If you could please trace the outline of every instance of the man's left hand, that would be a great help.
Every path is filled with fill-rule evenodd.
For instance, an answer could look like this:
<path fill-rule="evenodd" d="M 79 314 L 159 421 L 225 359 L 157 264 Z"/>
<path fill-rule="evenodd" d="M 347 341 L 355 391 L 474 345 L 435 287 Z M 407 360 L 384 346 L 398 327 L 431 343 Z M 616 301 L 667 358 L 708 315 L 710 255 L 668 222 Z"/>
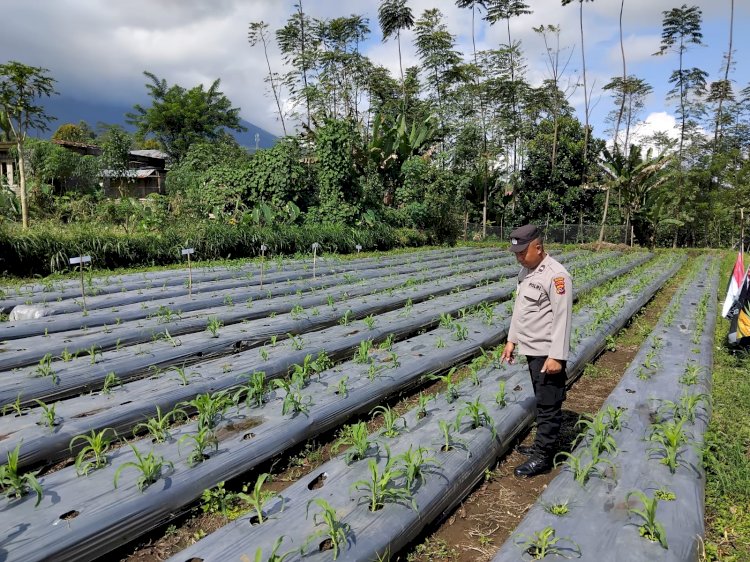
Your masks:
<path fill-rule="evenodd" d="M 552 358 L 548 357 L 545 361 L 540 373 L 551 375 L 559 374 L 562 370 L 562 364 L 558 361 Z"/>

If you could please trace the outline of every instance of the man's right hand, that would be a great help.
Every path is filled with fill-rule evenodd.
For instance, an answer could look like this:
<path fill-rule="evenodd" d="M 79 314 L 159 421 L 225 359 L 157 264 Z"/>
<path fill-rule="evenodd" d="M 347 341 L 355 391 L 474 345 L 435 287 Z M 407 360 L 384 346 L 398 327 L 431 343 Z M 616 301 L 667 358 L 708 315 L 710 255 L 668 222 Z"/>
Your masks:
<path fill-rule="evenodd" d="M 514 355 L 515 344 L 512 342 L 507 342 L 500 358 L 500 364 L 504 363 L 507 359 L 508 364 L 513 364 L 515 360 Z"/>

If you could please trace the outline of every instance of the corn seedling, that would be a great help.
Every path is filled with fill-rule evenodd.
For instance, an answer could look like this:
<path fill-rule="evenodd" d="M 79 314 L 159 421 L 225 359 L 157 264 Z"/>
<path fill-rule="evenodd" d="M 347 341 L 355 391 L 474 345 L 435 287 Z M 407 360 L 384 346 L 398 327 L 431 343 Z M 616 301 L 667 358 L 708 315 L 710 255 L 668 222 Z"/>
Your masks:
<path fill-rule="evenodd" d="M 300 305 L 296 305 L 291 309 L 290 314 L 290 316 L 295 320 L 299 318 L 304 312 L 304 308 Z"/>
<path fill-rule="evenodd" d="M 360 343 L 354 356 L 354 362 L 358 364 L 365 364 L 371 361 L 369 353 L 372 347 L 372 340 L 364 340 L 360 342 Z"/>
<path fill-rule="evenodd" d="M 564 541 L 573 545 L 573 550 L 580 555 L 580 547 L 569 538 L 563 537 L 559 538 L 555 536 L 555 530 L 551 527 L 547 527 L 531 535 L 518 534 L 515 539 L 515 544 L 519 546 L 535 560 L 542 559 L 550 555 L 558 555 L 568 559 L 564 552 L 570 549 L 570 547 L 563 549 L 560 543 Z"/>
<path fill-rule="evenodd" d="M 297 388 L 290 388 L 284 397 L 282 405 L 282 415 L 289 413 L 295 414 L 300 413 L 307 413 L 309 410 L 309 406 L 312 405 L 313 401 L 312 397 L 303 395 L 301 393 Z"/>
<path fill-rule="evenodd" d="M 188 418 L 184 410 L 177 408 L 162 415 L 160 407 L 156 405 L 156 415 L 134 426 L 133 431 L 134 435 L 144 431 L 151 435 L 153 442 L 157 443 L 161 443 L 170 438 L 169 428 L 172 422 L 179 416 Z"/>
<path fill-rule="evenodd" d="M 60 357 L 64 362 L 68 362 L 72 360 L 78 354 L 73 354 L 69 352 L 67 348 L 65 348 L 62 352 Z"/>
<path fill-rule="evenodd" d="M 368 373 L 368 380 L 373 381 L 377 375 L 379 369 L 378 368 L 374 363 L 369 364 Z"/>
<path fill-rule="evenodd" d="M 233 396 L 233 401 L 238 409 L 244 397 L 245 406 L 249 407 L 261 407 L 265 401 L 266 389 L 267 391 L 265 372 L 257 371 L 247 376 L 247 383 Z"/>
<path fill-rule="evenodd" d="M 125 468 L 132 467 L 141 473 L 136 482 L 138 489 L 142 492 L 150 485 L 154 483 L 161 477 L 164 467 L 167 466 L 174 470 L 174 464 L 160 456 L 156 455 L 150 450 L 148 454 L 144 455 L 134 446 L 130 445 L 137 460 L 124 463 L 119 466 L 115 472 L 114 477 L 114 487 L 117 488 L 120 474 Z"/>
<path fill-rule="evenodd" d="M 616 452 L 617 448 L 616 442 L 609 432 L 610 428 L 608 421 L 605 420 L 606 412 L 601 411 L 591 418 L 582 418 L 577 421 L 575 425 L 575 429 L 582 428 L 580 431 L 573 444 L 574 446 L 587 439 L 589 449 L 594 452 L 596 456 L 600 456 L 604 452 L 608 452 L 611 456 Z"/>
<path fill-rule="evenodd" d="M 472 402 L 465 402 L 463 408 L 458 412 L 455 423 L 456 430 L 459 429 L 464 418 L 469 417 L 472 429 L 477 429 L 480 427 L 486 427 L 495 435 L 494 421 L 490 415 L 486 407 L 481 402 L 479 398 Z"/>
<path fill-rule="evenodd" d="M 52 354 L 48 353 L 40 360 L 35 372 L 37 377 L 47 377 L 51 378 L 52 384 L 55 385 L 59 384 L 60 380 L 58 375 L 57 375 L 52 367 Z"/>
<path fill-rule="evenodd" d="M 336 393 L 340 396 L 345 397 L 348 395 L 348 389 L 347 385 L 348 381 L 348 376 L 344 376 L 338 381 Z"/>
<path fill-rule="evenodd" d="M 224 325 L 217 317 L 212 317 L 207 321 L 206 330 L 210 333 L 212 338 L 219 338 L 219 329 Z"/>
<path fill-rule="evenodd" d="M 453 328 L 454 338 L 458 341 L 465 341 L 468 337 L 468 329 L 465 325 L 455 322 Z"/>
<path fill-rule="evenodd" d="M 560 452 L 555 457 L 555 465 L 563 464 L 567 466 L 572 473 L 575 481 L 582 486 L 586 484 L 592 475 L 604 476 L 604 472 L 600 466 L 603 464 L 609 465 L 614 472 L 614 464 L 609 459 L 603 458 L 599 455 L 597 451 L 589 449 L 585 449 L 580 452 L 580 456 L 567 452 Z M 565 459 L 562 463 L 558 463 L 557 457 L 563 456 Z M 590 457 L 588 461 L 583 460 L 585 456 Z"/>
<path fill-rule="evenodd" d="M 400 367 L 401 363 L 400 363 L 398 354 L 396 352 L 392 351 L 391 351 L 388 357 L 388 360 L 391 364 L 391 368 L 396 368 Z"/>
<path fill-rule="evenodd" d="M 213 445 L 214 450 L 218 450 L 218 439 L 212 430 L 206 427 L 200 427 L 198 433 L 192 433 L 183 435 L 178 441 L 178 451 L 181 444 L 185 441 L 192 441 L 192 449 L 187 459 L 188 464 L 192 467 L 202 462 L 208 458 L 206 451 Z"/>
<path fill-rule="evenodd" d="M 674 421 L 675 420 L 652 425 L 652 428 L 649 440 L 658 444 L 660 446 L 650 448 L 649 452 L 660 454 L 662 457 L 660 462 L 669 468 L 670 472 L 674 474 L 679 463 L 679 456 L 682 447 L 688 440 L 683 428 L 684 420 Z"/>
<path fill-rule="evenodd" d="M 453 433 L 454 425 L 449 423 L 444 420 L 438 420 L 438 425 L 440 430 L 443 437 L 443 444 L 441 447 L 441 451 L 446 452 L 452 450 L 455 446 L 456 443 L 463 442 L 462 440 L 454 438 Z"/>
<path fill-rule="evenodd" d="M 39 405 L 42 410 L 41 418 L 38 424 L 49 428 L 53 427 L 59 423 L 57 419 L 56 412 L 56 404 L 51 404 L 49 405 L 40 400 L 36 399 L 34 401 Z"/>
<path fill-rule="evenodd" d="M 36 493 L 37 497 L 35 508 L 41 502 L 43 491 L 41 486 L 36 478 L 37 472 L 27 472 L 23 474 L 18 474 L 18 469 L 19 453 L 21 444 L 18 443 L 13 451 L 7 452 L 7 463 L 0 466 L 0 490 L 7 498 L 21 498 L 31 489 Z"/>
<path fill-rule="evenodd" d="M 266 504 L 273 498 L 279 496 L 277 492 L 261 489 L 269 476 L 268 472 L 259 475 L 251 492 L 248 493 L 248 487 L 243 485 L 243 492 L 239 493 L 238 497 L 243 501 L 252 507 L 255 511 L 259 524 L 264 523 L 264 514 L 263 510 Z"/>
<path fill-rule="evenodd" d="M 364 318 L 363 320 L 366 326 L 369 330 L 373 330 L 375 328 L 376 322 L 375 316 L 371 314 Z"/>
<path fill-rule="evenodd" d="M 113 372 L 109 372 L 106 376 L 104 382 L 102 390 L 102 394 L 106 395 L 111 394 L 112 390 L 115 386 L 122 386 L 122 380 Z"/>
<path fill-rule="evenodd" d="M 606 417 L 607 423 L 611 431 L 618 431 L 622 429 L 626 408 L 622 407 L 615 407 L 611 405 L 608 405 L 604 411 L 604 416 Z"/>
<path fill-rule="evenodd" d="M 436 463 L 436 458 L 427 456 L 430 451 L 425 448 L 420 446 L 414 451 L 411 445 L 408 450 L 394 458 L 395 462 L 401 465 L 406 484 L 407 490 L 412 490 L 414 484 L 417 482 L 424 485 L 424 466 Z"/>
<path fill-rule="evenodd" d="M 387 502 L 391 502 L 410 501 L 413 509 L 417 512 L 416 503 L 412 497 L 410 490 L 406 488 L 399 488 L 394 486 L 394 480 L 403 475 L 402 471 L 395 467 L 395 459 L 389 459 L 384 467 L 382 472 L 379 472 L 377 462 L 373 459 L 369 459 L 368 468 L 370 476 L 370 480 L 358 480 L 352 484 L 352 488 L 361 491 L 366 491 L 368 495 L 369 510 L 374 512 L 382 509 Z"/>
<path fill-rule="evenodd" d="M 437 349 L 441 349 L 446 347 L 446 343 L 443 337 L 441 336 L 440 338 L 439 336 L 436 342 L 436 347 Z"/>
<path fill-rule="evenodd" d="M 450 404 L 459 397 L 458 387 L 453 381 L 452 377 L 456 370 L 454 366 L 446 375 L 429 374 L 424 376 L 428 380 L 438 381 L 446 385 L 446 399 Z"/>
<path fill-rule="evenodd" d="M 289 557 L 299 552 L 299 549 L 290 550 L 283 554 L 278 554 L 278 551 L 285 537 L 283 535 L 277 538 L 274 543 L 271 554 L 266 558 L 263 557 L 263 553 L 261 548 L 258 548 L 255 553 L 254 562 L 284 562 Z"/>
<path fill-rule="evenodd" d="M 441 313 L 440 318 L 439 327 L 446 329 L 452 329 L 454 321 L 453 317 L 449 314 L 445 313 Z"/>
<path fill-rule="evenodd" d="M 259 353 L 263 361 L 267 361 L 269 357 L 269 353 L 267 349 L 265 347 L 261 347 L 263 348 L 260 348 Z"/>
<path fill-rule="evenodd" d="M 275 347 L 277 342 L 278 336 L 279 335 L 272 335 L 270 338 L 271 347 Z"/>
<path fill-rule="evenodd" d="M 680 383 L 684 385 L 689 386 L 698 384 L 699 376 L 702 370 L 700 366 L 691 363 L 687 365 L 683 374 L 679 380 Z"/>
<path fill-rule="evenodd" d="M 291 343 L 292 348 L 297 351 L 302 350 L 304 346 L 304 342 L 302 336 L 295 336 L 289 333 L 287 335 Z"/>
<path fill-rule="evenodd" d="M 430 400 L 434 399 L 434 395 L 426 394 L 428 395 L 424 395 L 421 391 L 418 396 L 417 419 L 420 419 L 426 417 L 428 413 L 427 410 L 427 405 Z"/>
<path fill-rule="evenodd" d="M 393 334 L 389 334 L 383 342 L 379 345 L 379 349 L 382 350 L 387 351 L 391 351 L 394 340 L 394 336 Z"/>
<path fill-rule="evenodd" d="M 403 427 L 406 428 L 406 421 L 395 413 L 389 406 L 379 406 L 371 410 L 370 414 L 374 419 L 374 414 L 381 413 L 383 420 L 384 430 L 382 434 L 387 437 L 395 437 L 398 435 L 399 431 L 397 424 L 400 419 L 403 423 Z"/>
<path fill-rule="evenodd" d="M 109 450 L 112 440 L 107 434 L 110 432 L 115 435 L 114 429 L 106 428 L 98 432 L 93 429 L 89 435 L 84 434 L 73 437 L 70 442 L 69 448 L 72 453 L 74 444 L 78 441 L 83 441 L 85 444 L 77 454 L 75 460 L 75 465 L 78 476 L 87 475 L 90 470 L 104 467 L 107 463 L 106 452 Z"/>
<path fill-rule="evenodd" d="M 664 549 L 668 549 L 666 537 L 666 532 L 662 524 L 656 518 L 656 513 L 659 501 L 657 497 L 649 498 L 643 492 L 636 490 L 628 493 L 626 497 L 626 503 L 629 503 L 631 496 L 635 496 L 642 503 L 643 509 L 628 508 L 628 512 L 638 516 L 643 520 L 643 524 L 638 527 L 641 536 L 651 541 L 659 543 Z"/>
<path fill-rule="evenodd" d="M 306 517 L 309 518 L 309 509 L 311 504 L 314 503 L 322 510 L 313 516 L 313 521 L 316 526 L 323 524 L 325 528 L 321 530 L 317 530 L 307 537 L 301 548 L 300 553 L 304 555 L 306 548 L 313 542 L 323 537 L 332 551 L 333 560 L 336 560 L 341 550 L 348 542 L 348 536 L 351 531 L 350 524 L 342 523 L 338 518 L 335 509 L 324 499 L 316 498 L 308 501 Z"/>
<path fill-rule="evenodd" d="M 339 321 L 339 324 L 343 326 L 349 326 L 350 323 L 353 318 L 353 312 L 351 309 L 347 309 L 342 317 Z"/>
<path fill-rule="evenodd" d="M 12 412 L 15 414 L 15 417 L 19 417 L 28 414 L 28 408 L 23 408 L 21 405 L 21 395 L 19 392 L 15 401 L 9 404 L 4 405 L 2 409 L 2 415 L 6 415 Z"/>
<path fill-rule="evenodd" d="M 507 382 L 505 380 L 501 380 L 498 384 L 499 388 L 495 395 L 495 400 L 496 404 L 502 408 L 507 405 L 506 386 Z"/>
<path fill-rule="evenodd" d="M 233 403 L 232 399 L 226 391 L 220 391 L 212 394 L 208 393 L 196 395 L 192 400 L 183 402 L 179 405 L 194 407 L 198 414 L 198 424 L 199 428 L 213 429 L 218 421 L 221 419 L 226 411 Z"/>
<path fill-rule="evenodd" d="M 349 463 L 366 458 L 369 448 L 374 445 L 377 447 L 377 443 L 370 441 L 367 425 L 363 422 L 359 422 L 355 424 L 344 426 L 341 431 L 338 439 L 333 443 L 332 450 L 336 455 L 342 446 L 350 447 L 345 456 L 345 461 Z"/>
<path fill-rule="evenodd" d="M 553 503 L 543 503 L 543 507 L 545 511 L 551 514 L 556 516 L 561 517 L 568 514 L 570 510 L 568 501 L 560 501 Z"/>

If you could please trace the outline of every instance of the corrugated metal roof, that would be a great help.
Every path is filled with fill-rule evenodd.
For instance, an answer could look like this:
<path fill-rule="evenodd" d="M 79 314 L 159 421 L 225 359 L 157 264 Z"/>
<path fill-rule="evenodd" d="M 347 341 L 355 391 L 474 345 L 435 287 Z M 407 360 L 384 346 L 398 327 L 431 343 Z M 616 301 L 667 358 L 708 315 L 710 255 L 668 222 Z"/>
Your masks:
<path fill-rule="evenodd" d="M 164 152 L 153 149 L 148 150 L 133 150 L 128 153 L 133 155 L 146 157 L 166 160 L 169 156 Z"/>
<path fill-rule="evenodd" d="M 158 170 L 153 168 L 143 168 L 145 169 L 127 170 L 124 173 L 113 170 L 101 170 L 100 175 L 101 177 L 110 178 L 118 178 L 141 179 L 158 176 Z"/>

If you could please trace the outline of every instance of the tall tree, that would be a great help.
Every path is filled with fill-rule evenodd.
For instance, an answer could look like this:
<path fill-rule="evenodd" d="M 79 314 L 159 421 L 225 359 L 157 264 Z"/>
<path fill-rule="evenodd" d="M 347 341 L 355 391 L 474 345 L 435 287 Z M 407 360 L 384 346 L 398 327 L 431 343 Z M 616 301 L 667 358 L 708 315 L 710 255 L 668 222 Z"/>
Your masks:
<path fill-rule="evenodd" d="M 445 127 L 445 111 L 443 105 L 447 88 L 452 80 L 451 70 L 461 63 L 460 53 L 455 50 L 455 38 L 449 31 L 443 20 L 443 15 L 438 8 L 432 8 L 424 11 L 421 17 L 416 21 L 415 30 L 415 46 L 425 74 L 427 83 L 431 89 L 437 103 L 441 129 Z"/>
<path fill-rule="evenodd" d="M 19 177 L 22 223 L 23 228 L 28 228 L 28 212 L 25 173 L 24 166 L 24 145 L 30 128 L 39 131 L 49 131 L 49 124 L 53 119 L 39 103 L 39 98 L 48 97 L 57 93 L 54 89 L 55 79 L 48 75 L 49 69 L 30 66 L 14 61 L 0 65 L 0 108 L 5 113 L 18 153 Z"/>
<path fill-rule="evenodd" d="M 592 0 L 576 0 L 579 4 L 579 20 L 581 43 L 582 73 L 583 80 L 584 100 L 585 143 L 583 156 L 584 164 L 583 173 L 587 175 L 587 167 L 588 155 L 587 148 L 588 144 L 589 128 L 590 106 L 589 93 L 587 83 L 587 77 L 584 38 L 583 15 L 583 6 L 584 2 L 594 1 Z M 562 5 L 565 6 L 573 2 L 575 0 L 562 0 Z"/>
<path fill-rule="evenodd" d="M 724 57 L 723 71 L 724 71 L 723 79 L 711 84 L 711 99 L 708 101 L 718 101 L 716 112 L 713 151 L 717 152 L 720 138 L 725 119 L 723 113 L 723 103 L 733 99 L 733 95 L 729 75 L 732 68 L 734 13 L 734 0 L 730 0 L 729 36 L 728 43 L 728 50 Z"/>
<path fill-rule="evenodd" d="M 280 86 L 280 80 L 276 74 L 272 71 L 268 54 L 268 24 L 263 21 L 249 23 L 248 40 L 251 46 L 255 46 L 260 43 L 263 47 L 265 59 L 267 64 L 268 72 L 266 80 L 270 87 L 276 103 L 279 117 L 285 137 L 287 133 L 285 124 L 284 113 L 282 109 Z"/>
<path fill-rule="evenodd" d="M 127 121 L 136 126 L 140 135 L 153 135 L 173 160 L 178 161 L 186 154 L 191 144 L 195 142 L 216 140 L 224 135 L 227 130 L 246 131 L 239 118 L 239 108 L 233 108 L 229 99 L 219 90 L 220 80 L 216 79 L 206 91 L 202 84 L 188 90 L 178 85 L 168 86 L 166 80 L 157 78 L 153 73 L 147 71 L 143 74 L 151 80 L 145 85 L 152 100 L 151 106 L 146 108 L 137 103 L 134 107 L 134 111 L 126 115 Z"/>
<path fill-rule="evenodd" d="M 486 121 L 485 106 L 480 85 L 480 77 L 478 57 L 476 46 L 476 35 L 475 24 L 477 11 L 482 9 L 487 10 L 487 0 L 456 0 L 456 5 L 460 8 L 465 9 L 470 8 L 472 12 L 472 41 L 474 65 L 476 69 L 475 74 L 475 84 L 479 102 L 482 131 L 482 157 L 485 162 L 483 180 L 483 216 L 482 220 L 483 228 L 483 237 L 486 237 L 487 221 L 488 199 L 489 192 L 488 187 L 488 172 L 487 161 L 489 156 L 487 153 L 487 128 Z"/>
<path fill-rule="evenodd" d="M 679 60 L 679 69 L 672 74 L 670 82 L 675 84 L 675 87 L 679 94 L 680 114 L 681 123 L 679 149 L 678 155 L 680 168 L 682 167 L 684 140 L 685 140 L 688 116 L 687 103 L 687 96 L 688 76 L 697 69 L 684 70 L 684 55 L 690 44 L 701 45 L 703 36 L 701 31 L 702 11 L 696 6 L 689 7 L 684 3 L 680 8 L 676 8 L 663 12 L 663 28 L 660 49 L 653 55 L 664 55 L 670 52 L 678 53 Z"/>
<path fill-rule="evenodd" d="M 411 9 L 407 4 L 407 0 L 381 0 L 378 12 L 378 16 L 384 42 L 395 34 L 397 39 L 402 90 L 404 109 L 407 104 L 400 38 L 400 34 L 402 30 L 411 28 L 414 24 L 414 19 Z"/>
<path fill-rule="evenodd" d="M 518 106 L 518 101 L 516 77 L 516 62 L 514 58 L 516 49 L 512 39 L 510 22 L 512 18 L 533 13 L 527 4 L 521 0 L 488 0 L 486 19 L 491 25 L 505 19 L 507 28 L 510 76 L 511 96 L 511 103 L 513 118 L 513 178 L 517 176 L 519 168 L 519 160 L 518 155 L 520 143 L 520 114 Z"/>
<path fill-rule="evenodd" d="M 298 74 L 297 82 L 301 81 L 301 88 L 294 87 L 290 89 L 293 95 L 301 96 L 304 100 L 306 113 L 306 123 L 308 130 L 311 125 L 311 99 L 313 91 L 310 81 L 310 73 L 315 68 L 318 44 L 312 34 L 312 20 L 304 13 L 302 0 L 298 0 L 294 5 L 295 10 L 283 28 L 277 30 L 276 37 L 285 61 L 297 70 Z"/>

